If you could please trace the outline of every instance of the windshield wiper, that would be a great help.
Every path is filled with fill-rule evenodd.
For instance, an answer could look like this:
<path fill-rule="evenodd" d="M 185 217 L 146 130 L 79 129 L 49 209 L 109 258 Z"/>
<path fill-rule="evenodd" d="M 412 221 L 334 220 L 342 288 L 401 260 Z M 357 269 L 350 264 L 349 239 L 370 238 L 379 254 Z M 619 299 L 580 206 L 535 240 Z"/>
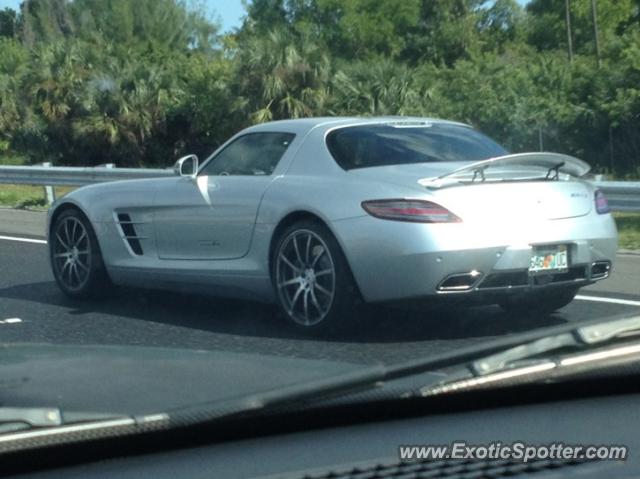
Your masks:
<path fill-rule="evenodd" d="M 22 408 L 0 407 L 0 433 L 24 429 L 34 427 L 53 427 L 62 425 L 62 412 L 57 408 Z"/>
<path fill-rule="evenodd" d="M 383 388 L 393 381 L 454 367 L 454 371 L 445 378 L 445 382 L 451 383 L 462 378 L 467 379 L 470 374 L 485 374 L 502 372 L 517 362 L 536 357 L 566 348 L 589 350 L 631 335 L 640 335 L 640 315 L 635 317 L 596 323 L 585 323 L 581 326 L 567 325 L 554 328 L 546 333 L 538 331 L 501 339 L 455 352 L 393 365 L 376 365 L 338 376 L 294 385 L 239 398 L 200 404 L 167 412 L 175 425 L 186 425 L 238 416 L 258 414 L 285 407 L 297 409 L 321 404 L 326 401 L 377 388 Z M 417 391 L 405 391 L 405 396 L 409 395 Z"/>
<path fill-rule="evenodd" d="M 63 443 L 66 439 L 71 440 L 93 439 L 112 436 L 118 434 L 140 432 L 166 427 L 168 417 L 163 414 L 136 417 L 132 416 L 90 412 L 66 412 L 56 407 L 35 407 L 31 408 L 9 407 L 0 407 L 0 453 L 36 447 L 54 442 Z"/>
<path fill-rule="evenodd" d="M 307 407 L 315 407 L 326 401 L 386 386 L 393 381 L 454 368 L 442 383 L 421 389 L 422 396 L 456 390 L 456 382 L 504 373 L 506 378 L 517 364 L 521 373 L 538 372 L 550 367 L 548 354 L 569 348 L 587 351 L 609 344 L 616 344 L 619 339 L 640 334 L 640 316 L 602 322 L 586 322 L 581 325 L 567 325 L 516 335 L 449 353 L 392 365 L 376 365 L 340 375 L 234 398 L 208 402 L 145 416 L 78 415 L 74 418 L 62 412 L 60 425 L 57 416 L 61 411 L 52 408 L 22 410 L 5 408 L 5 426 L 20 424 L 27 429 L 0 434 L 0 452 L 24 449 L 50 444 L 52 440 L 58 444 L 68 441 L 90 440 L 102 437 L 171 429 L 233 418 L 251 417 L 278 411 L 282 408 L 297 410 Z M 640 342 L 634 345 L 640 355 Z M 600 351 L 592 352 L 595 360 Z M 403 392 L 416 393 L 415 389 Z M 438 392 L 434 387 L 442 387 Z"/>
<path fill-rule="evenodd" d="M 488 384 L 495 385 L 502 382 L 510 382 L 528 375 L 543 373 L 547 375 L 560 368 L 625 356 L 640 354 L 640 343 L 611 348 L 599 353 L 592 353 L 593 348 L 610 343 L 614 340 L 640 335 L 640 316 L 606 323 L 580 327 L 570 331 L 537 339 L 472 361 L 449 371 L 445 379 L 434 385 L 429 385 L 421 388 L 420 395 L 427 396 L 482 387 Z M 574 354 L 557 358 L 551 355 L 568 352 Z M 575 354 L 576 349 L 579 353 Z"/>
<path fill-rule="evenodd" d="M 4 434 L 17 431 L 50 429 L 77 424 L 84 423 L 84 424 L 126 419 L 131 419 L 127 416 L 89 412 L 63 412 L 61 409 L 53 407 L 34 407 L 30 408 L 14 407 L 0 407 L 0 443 Z"/>

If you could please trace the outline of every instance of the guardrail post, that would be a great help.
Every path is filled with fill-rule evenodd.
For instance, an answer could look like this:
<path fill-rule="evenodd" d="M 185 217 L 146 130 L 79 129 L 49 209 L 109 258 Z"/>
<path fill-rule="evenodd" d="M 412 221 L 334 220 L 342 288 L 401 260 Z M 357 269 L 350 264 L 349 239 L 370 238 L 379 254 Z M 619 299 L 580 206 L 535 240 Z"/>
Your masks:
<path fill-rule="evenodd" d="M 55 200 L 55 190 L 53 186 L 45 185 L 44 188 L 44 194 L 47 205 L 51 205 Z M 47 167 L 51 167 L 51 163 L 49 162 L 44 162 L 41 166 Z"/>

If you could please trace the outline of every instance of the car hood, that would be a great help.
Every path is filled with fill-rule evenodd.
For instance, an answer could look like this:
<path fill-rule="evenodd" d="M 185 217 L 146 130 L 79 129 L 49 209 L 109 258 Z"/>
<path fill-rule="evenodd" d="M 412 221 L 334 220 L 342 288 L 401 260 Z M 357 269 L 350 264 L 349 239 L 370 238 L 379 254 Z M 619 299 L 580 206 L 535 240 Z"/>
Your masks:
<path fill-rule="evenodd" d="M 360 365 L 346 363 L 219 351 L 189 350 L 126 346 L 78 346 L 35 344 L 9 344 L 0 346 L 0 401 L 4 407 L 57 407 L 65 411 L 87 411 L 131 415 L 150 414 L 207 402 L 228 400 L 331 377 L 361 369 Z"/>

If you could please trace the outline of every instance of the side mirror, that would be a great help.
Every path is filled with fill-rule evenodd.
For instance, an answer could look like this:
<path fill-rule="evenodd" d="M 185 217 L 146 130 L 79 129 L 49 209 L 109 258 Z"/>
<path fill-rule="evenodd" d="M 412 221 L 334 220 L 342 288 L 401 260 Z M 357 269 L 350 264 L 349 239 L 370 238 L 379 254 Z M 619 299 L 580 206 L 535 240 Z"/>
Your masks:
<path fill-rule="evenodd" d="M 195 177 L 198 171 L 198 167 L 199 161 L 197 155 L 191 154 L 178 159 L 174 165 L 173 169 L 175 174 L 180 176 L 187 177 Z"/>

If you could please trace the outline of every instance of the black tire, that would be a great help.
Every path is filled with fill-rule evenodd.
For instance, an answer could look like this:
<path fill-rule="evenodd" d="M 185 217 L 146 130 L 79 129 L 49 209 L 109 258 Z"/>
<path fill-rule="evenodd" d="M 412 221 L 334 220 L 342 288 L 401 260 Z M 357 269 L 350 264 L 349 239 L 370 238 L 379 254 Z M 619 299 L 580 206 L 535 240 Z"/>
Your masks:
<path fill-rule="evenodd" d="M 63 293 L 72 298 L 87 298 L 101 296 L 110 289 L 111 284 L 104 265 L 100 248 L 94 231 L 90 223 L 80 211 L 74 208 L 63 211 L 55 220 L 51 227 L 49 242 L 50 260 L 54 277 L 56 282 Z"/>
<path fill-rule="evenodd" d="M 506 299 L 498 304 L 505 312 L 530 315 L 531 314 L 549 314 L 571 303 L 580 288 L 572 287 L 560 289 L 546 289 L 542 291 L 538 291 L 522 296 L 514 296 Z"/>
<path fill-rule="evenodd" d="M 271 278 L 278 304 L 285 317 L 298 329 L 315 334 L 343 332 L 353 325 L 357 306 L 359 302 L 359 295 L 346 259 L 337 241 L 329 230 L 317 221 L 303 220 L 288 227 L 277 237 L 271 260 Z M 326 272 L 333 268 L 333 273 Z"/>

